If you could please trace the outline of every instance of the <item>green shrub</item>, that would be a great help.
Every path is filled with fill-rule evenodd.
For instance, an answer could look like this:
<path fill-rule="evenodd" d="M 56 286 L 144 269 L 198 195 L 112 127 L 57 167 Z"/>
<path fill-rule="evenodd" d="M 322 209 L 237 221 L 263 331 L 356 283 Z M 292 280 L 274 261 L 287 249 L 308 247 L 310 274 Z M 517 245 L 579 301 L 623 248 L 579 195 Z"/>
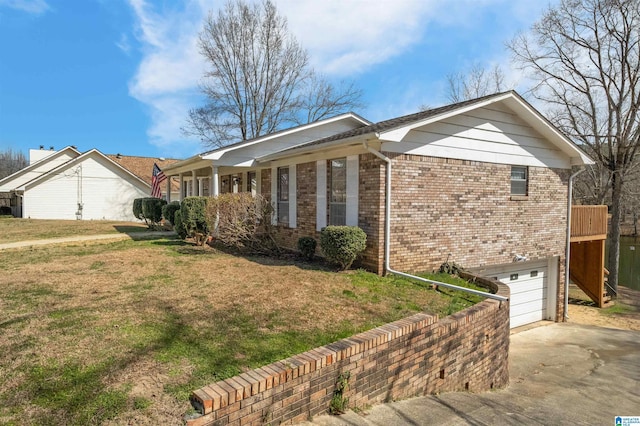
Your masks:
<path fill-rule="evenodd" d="M 306 259 L 311 260 L 313 259 L 317 245 L 316 240 L 311 237 L 307 236 L 305 237 L 300 237 L 297 243 L 298 249 L 300 252 Z"/>
<path fill-rule="evenodd" d="M 206 209 L 208 197 L 203 197 L 194 196 L 190 197 L 186 197 L 181 204 L 181 218 L 182 224 L 188 236 L 196 236 L 196 234 L 208 234 L 209 228 L 206 218 Z"/>
<path fill-rule="evenodd" d="M 181 239 L 185 239 L 187 236 L 187 232 L 184 226 L 183 225 L 181 217 L 181 210 L 176 210 L 174 214 L 174 219 L 173 226 L 174 224 L 174 229 L 178 235 Z"/>
<path fill-rule="evenodd" d="M 142 214 L 142 200 L 145 198 L 137 198 L 133 200 L 133 213 L 136 218 L 140 220 L 144 220 L 144 218 Z"/>
<path fill-rule="evenodd" d="M 161 199 L 153 197 L 142 198 L 142 214 L 147 221 L 152 225 L 150 226 L 155 226 L 161 222 L 162 218 L 162 208 L 167 204 L 166 200 Z"/>
<path fill-rule="evenodd" d="M 342 270 L 349 268 L 358 255 L 366 249 L 366 235 L 362 229 L 352 226 L 328 226 L 321 231 L 320 244 L 322 250 L 327 260 L 339 264 Z"/>
<path fill-rule="evenodd" d="M 156 227 L 161 220 L 162 216 L 162 206 L 166 205 L 166 201 L 155 197 L 145 197 L 143 198 L 138 198 L 133 200 L 133 213 L 136 218 L 140 220 L 144 220 L 149 227 Z"/>
<path fill-rule="evenodd" d="M 172 202 L 167 204 L 162 207 L 162 217 L 173 225 L 175 225 L 174 221 L 175 219 L 175 212 L 179 210 L 180 210 L 181 206 L 180 207 L 180 202 L 176 201 L 172 201 Z"/>

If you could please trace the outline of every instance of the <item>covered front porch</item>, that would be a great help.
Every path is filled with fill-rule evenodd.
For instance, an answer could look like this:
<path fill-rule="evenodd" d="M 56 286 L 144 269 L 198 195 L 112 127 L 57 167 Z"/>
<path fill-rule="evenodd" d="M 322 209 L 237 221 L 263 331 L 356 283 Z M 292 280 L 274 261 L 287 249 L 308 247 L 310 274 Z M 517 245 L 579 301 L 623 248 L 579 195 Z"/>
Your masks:
<path fill-rule="evenodd" d="M 185 197 L 194 196 L 217 196 L 218 194 L 231 193 L 250 192 L 254 195 L 259 192 L 259 184 L 260 176 L 259 169 L 254 167 L 239 167 L 219 166 L 211 161 L 203 160 L 191 162 L 187 160 L 172 167 L 165 168 L 164 172 L 167 177 L 166 186 L 170 187 L 172 181 L 177 181 L 179 188 L 179 196 L 178 200 L 167 199 L 168 202 L 175 201 L 182 201 Z"/>

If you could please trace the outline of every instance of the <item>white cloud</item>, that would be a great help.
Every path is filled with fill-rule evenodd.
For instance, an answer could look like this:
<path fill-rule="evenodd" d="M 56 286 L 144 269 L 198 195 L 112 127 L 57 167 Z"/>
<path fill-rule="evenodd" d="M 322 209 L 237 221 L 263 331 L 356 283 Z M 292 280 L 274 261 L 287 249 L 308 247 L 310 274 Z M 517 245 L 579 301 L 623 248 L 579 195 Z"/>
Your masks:
<path fill-rule="evenodd" d="M 131 96 L 143 103 L 150 109 L 151 125 L 147 132 L 151 142 L 169 154 L 191 155 L 198 150 L 198 142 L 186 139 L 182 132 L 189 109 L 198 105 L 199 97 L 196 88 L 205 68 L 204 62 L 198 53 L 197 38 L 203 15 L 202 9 L 198 3 L 188 2 L 182 9 L 158 10 L 144 0 L 130 0 L 136 22 L 135 35 L 140 44 L 142 58 L 135 75 L 129 83 L 129 92 Z"/>
<path fill-rule="evenodd" d="M 429 37 L 440 39 L 447 36 L 447 31 L 476 31 L 478 25 L 475 15 L 480 9 L 489 7 L 507 9 L 514 15 L 513 20 L 494 23 L 497 28 L 508 27 L 508 32 L 535 14 L 529 0 L 458 0 L 454 2 L 442 0 L 274 0 L 280 12 L 287 17 L 291 31 L 309 52 L 313 67 L 332 78 L 357 77 L 364 72 L 405 55 Z M 173 144 L 185 146 L 185 139 L 179 129 L 184 126 L 188 109 L 199 105 L 197 86 L 207 66 L 197 49 L 197 37 L 208 10 L 216 10 L 224 2 L 211 0 L 185 0 L 172 8 L 165 3 L 151 3 L 146 0 L 128 0 L 135 18 L 135 33 L 142 55 L 138 70 L 129 85 L 130 95 L 149 107 L 152 122 L 148 133 L 153 143 L 169 150 Z M 402 111 L 410 103 L 424 104 L 430 101 L 420 97 L 417 87 L 407 89 L 399 86 L 396 95 L 403 93 L 408 99 L 395 103 Z M 435 87 L 440 82 L 423 82 L 419 88 Z M 124 38 L 118 44 L 125 52 L 129 40 Z M 429 33 L 430 28 L 436 28 L 440 33 Z M 189 141 L 187 145 L 196 147 L 197 142 Z M 382 108 L 372 108 L 380 113 Z M 492 27 L 489 31 L 499 31 Z"/>
<path fill-rule="evenodd" d="M 328 74 L 337 75 L 349 75 L 360 72 L 373 65 L 381 63 L 399 54 L 416 42 L 420 41 L 424 31 L 424 22 L 433 9 L 435 1 L 429 0 L 365 1 L 352 1 L 330 0 L 320 1 L 279 0 L 277 4 L 281 12 L 287 17 L 291 31 L 295 34 L 303 46 L 309 50 L 315 68 Z"/>
<path fill-rule="evenodd" d="M 0 0 L 0 6 L 4 6 L 15 9 L 23 11 L 28 13 L 37 15 L 45 13 L 51 9 L 45 0 Z"/>

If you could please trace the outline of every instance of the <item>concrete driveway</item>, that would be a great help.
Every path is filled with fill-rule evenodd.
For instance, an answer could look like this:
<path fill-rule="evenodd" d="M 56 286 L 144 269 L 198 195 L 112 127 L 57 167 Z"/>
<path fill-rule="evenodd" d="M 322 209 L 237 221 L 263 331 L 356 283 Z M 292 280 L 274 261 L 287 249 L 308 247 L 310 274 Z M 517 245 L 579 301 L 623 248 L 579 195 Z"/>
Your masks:
<path fill-rule="evenodd" d="M 544 425 L 615 425 L 614 416 L 640 416 L 640 332 L 564 323 L 556 325 L 552 323 L 511 335 L 510 366 L 510 384 L 508 388 L 484 393 L 448 393 L 437 396 L 421 397 L 372 407 L 365 412 L 351 412 L 339 417 L 325 415 L 313 418 L 312 425 L 519 425 L 523 424 Z"/>

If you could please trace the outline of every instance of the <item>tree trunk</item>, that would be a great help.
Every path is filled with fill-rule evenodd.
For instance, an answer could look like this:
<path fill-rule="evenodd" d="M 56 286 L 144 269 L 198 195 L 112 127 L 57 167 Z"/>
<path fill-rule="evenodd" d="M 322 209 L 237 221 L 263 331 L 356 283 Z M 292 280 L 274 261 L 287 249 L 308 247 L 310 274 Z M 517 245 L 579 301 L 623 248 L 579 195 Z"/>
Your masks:
<path fill-rule="evenodd" d="M 620 174 L 614 173 L 612 180 L 612 200 L 611 217 L 610 240 L 608 259 L 609 261 L 609 274 L 608 281 L 610 286 L 617 295 L 618 289 L 619 264 L 620 252 L 620 234 L 622 206 L 622 190 L 623 182 Z"/>

